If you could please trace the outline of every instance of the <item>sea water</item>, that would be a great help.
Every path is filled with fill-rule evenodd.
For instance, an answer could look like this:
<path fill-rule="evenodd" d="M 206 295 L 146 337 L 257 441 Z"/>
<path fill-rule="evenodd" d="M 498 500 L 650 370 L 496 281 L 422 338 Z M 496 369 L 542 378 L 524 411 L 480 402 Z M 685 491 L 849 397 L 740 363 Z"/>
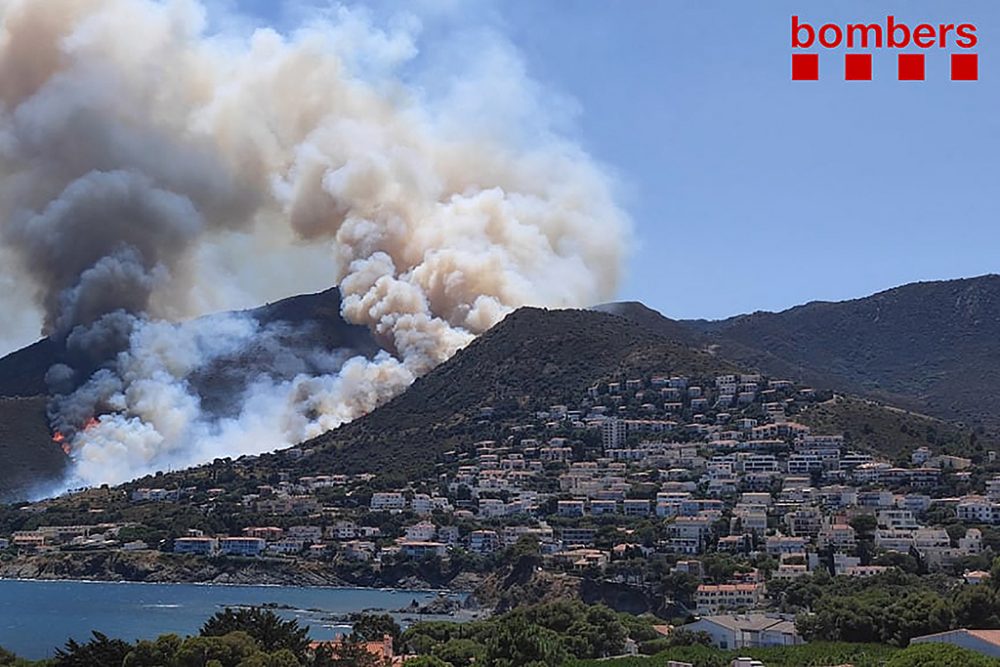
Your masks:
<path fill-rule="evenodd" d="M 272 605 L 276 613 L 310 627 L 312 639 L 331 639 L 350 630 L 343 615 L 367 610 L 394 611 L 407 608 L 415 601 L 422 606 L 437 597 L 437 592 L 345 588 L 171 584 L 0 580 L 0 646 L 30 660 L 49 657 L 70 638 L 86 642 L 93 630 L 124 640 L 153 639 L 163 634 L 173 633 L 183 636 L 195 634 L 209 617 L 226 607 Z"/>

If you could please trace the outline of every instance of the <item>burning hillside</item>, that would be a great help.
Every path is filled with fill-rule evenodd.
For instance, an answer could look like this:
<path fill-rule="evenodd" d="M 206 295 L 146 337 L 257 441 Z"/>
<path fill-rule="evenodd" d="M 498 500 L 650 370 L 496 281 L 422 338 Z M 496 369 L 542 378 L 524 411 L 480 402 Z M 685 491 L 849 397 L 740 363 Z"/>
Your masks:
<path fill-rule="evenodd" d="M 89 417 L 84 424 L 69 436 L 58 430 L 53 431 L 52 440 L 55 444 L 59 445 L 67 456 L 71 456 L 73 452 L 71 444 L 78 436 L 86 437 L 86 432 L 99 426 L 99 420 L 95 417 Z"/>
<path fill-rule="evenodd" d="M 240 35 L 209 28 L 204 8 L 191 0 L 0 0 L 0 269 L 5 278 L 29 285 L 45 331 L 66 353 L 46 374 L 51 427 L 73 460 L 71 485 L 116 482 L 154 470 L 288 445 L 350 421 L 393 396 L 522 304 L 569 306 L 600 302 L 614 291 L 623 257 L 628 222 L 612 200 L 608 179 L 585 153 L 553 132 L 535 88 L 509 45 L 494 39 L 449 75 L 453 85 L 431 96 L 399 74 L 419 65 L 418 21 L 396 20 L 384 31 L 363 13 L 343 9 L 319 15 L 285 35 L 269 28 Z M 385 351 L 296 343 L 296 331 L 245 314 L 190 317 L 288 286 L 339 283 L 345 320 L 367 327 Z M 228 368 L 234 381 L 224 400 L 212 404 L 198 385 Z M 267 363 L 240 365 L 247 353 Z"/>

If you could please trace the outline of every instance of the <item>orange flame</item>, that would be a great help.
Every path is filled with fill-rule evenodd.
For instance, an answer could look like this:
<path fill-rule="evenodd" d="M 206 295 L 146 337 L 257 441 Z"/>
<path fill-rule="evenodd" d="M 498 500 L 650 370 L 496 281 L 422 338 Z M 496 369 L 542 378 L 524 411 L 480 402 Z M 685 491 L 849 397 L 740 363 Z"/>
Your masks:
<path fill-rule="evenodd" d="M 65 434 L 57 430 L 52 434 L 52 441 L 60 446 L 66 455 L 69 456 L 72 451 L 71 443 L 67 438 Z M 95 418 L 92 417 L 85 423 L 81 430 L 86 431 L 98 425 L 99 421 Z"/>
<path fill-rule="evenodd" d="M 71 448 L 70 444 L 67 440 L 65 435 L 59 431 L 56 431 L 52 437 L 52 441 L 60 446 L 64 453 L 68 456 L 71 454 Z"/>

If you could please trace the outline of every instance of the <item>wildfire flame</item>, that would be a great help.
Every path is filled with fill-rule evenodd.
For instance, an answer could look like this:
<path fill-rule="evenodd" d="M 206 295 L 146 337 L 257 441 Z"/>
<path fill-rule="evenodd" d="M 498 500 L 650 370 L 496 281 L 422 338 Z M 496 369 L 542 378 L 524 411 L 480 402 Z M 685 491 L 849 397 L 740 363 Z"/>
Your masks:
<path fill-rule="evenodd" d="M 60 431 L 56 431 L 52 437 L 52 441 L 60 446 L 65 454 L 69 456 L 71 452 L 70 444 L 67 440 L 66 436 Z"/>
<path fill-rule="evenodd" d="M 71 443 L 65 434 L 57 430 L 52 434 L 52 441 L 60 446 L 66 455 L 69 456 L 72 451 Z M 81 430 L 86 431 L 98 425 L 99 423 L 97 419 L 91 416 L 84 425 Z"/>

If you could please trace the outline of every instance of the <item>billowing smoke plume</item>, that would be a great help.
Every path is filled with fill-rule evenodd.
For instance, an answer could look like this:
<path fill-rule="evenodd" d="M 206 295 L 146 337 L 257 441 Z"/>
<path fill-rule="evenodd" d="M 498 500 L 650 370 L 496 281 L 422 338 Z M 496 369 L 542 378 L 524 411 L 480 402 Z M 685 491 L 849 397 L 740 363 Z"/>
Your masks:
<path fill-rule="evenodd" d="M 510 50 L 492 42 L 466 59 L 481 64 L 451 73 L 453 86 L 432 98 L 397 74 L 417 58 L 416 20 L 394 21 L 392 30 L 379 30 L 362 14 L 345 9 L 329 12 L 289 35 L 261 29 L 248 38 L 208 32 L 204 9 L 192 0 L 0 0 L 0 241 L 4 278 L 30 285 L 44 316 L 44 333 L 65 342 L 70 363 L 50 370 L 53 426 L 67 434 L 77 483 L 117 482 L 151 470 L 290 445 L 359 416 L 398 392 L 522 304 L 566 306 L 592 304 L 614 294 L 628 230 L 625 218 L 612 199 L 607 178 L 586 154 L 551 131 L 533 85 Z M 372 358 L 315 350 L 283 355 L 298 362 L 250 377 L 238 410 L 224 416 L 207 411 L 189 382 L 194 373 L 249 346 L 280 346 L 280 334 L 246 316 L 188 317 L 317 280 L 341 286 L 345 319 L 369 327 L 387 352 Z"/>

